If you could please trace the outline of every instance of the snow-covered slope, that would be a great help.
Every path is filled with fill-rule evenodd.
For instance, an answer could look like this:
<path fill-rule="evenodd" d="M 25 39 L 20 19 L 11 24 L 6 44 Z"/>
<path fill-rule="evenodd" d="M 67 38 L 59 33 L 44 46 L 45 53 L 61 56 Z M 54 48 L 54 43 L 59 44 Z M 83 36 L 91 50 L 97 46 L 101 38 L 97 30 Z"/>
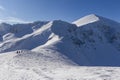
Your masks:
<path fill-rule="evenodd" d="M 78 66 L 72 62 L 67 58 L 64 56 L 59 56 L 58 58 L 58 55 L 62 55 L 55 51 L 47 50 L 43 49 L 42 51 L 41 49 L 41 53 L 38 53 L 25 50 L 11 51 L 13 52 L 4 53 L 0 54 L 0 79 L 3 80 L 119 80 L 120 78 L 120 74 L 119 76 L 120 70 L 120 68 L 118 67 L 82 67 Z"/>
<path fill-rule="evenodd" d="M 68 30 L 68 29 L 71 30 L 76 27 L 75 25 L 65 22 L 57 20 L 56 21 L 52 21 L 42 26 L 33 32 L 32 33 L 27 33 L 28 32 L 30 31 L 27 30 L 26 32 L 26 35 L 25 35 L 21 37 L 17 37 L 16 35 L 16 38 L 14 38 L 7 40 L 7 38 L 9 38 L 13 36 L 12 34 L 7 34 L 3 36 L 4 41 L 0 44 L 0 52 L 6 52 L 15 50 L 20 49 L 28 49 L 30 50 L 38 46 L 44 45 L 46 43 L 52 39 L 56 36 L 58 36 L 59 41 L 58 39 L 59 42 L 61 38 L 69 35 Z M 25 31 L 22 32 L 18 31 L 22 34 L 25 34 Z M 15 35 L 18 33 L 14 34 Z M 25 28 L 24 30 L 26 30 Z"/>
<path fill-rule="evenodd" d="M 120 25 L 119 23 L 103 17 L 95 15 L 92 14 L 82 18 L 82 19 L 77 21 L 77 22 L 82 23 L 81 20 L 84 19 L 84 25 L 82 26 L 74 27 L 75 28 L 69 31 L 68 29 L 68 36 L 62 37 L 62 39 L 61 40 L 57 39 L 57 41 L 56 41 L 54 36 L 53 40 L 49 41 L 44 45 L 38 47 L 32 50 L 35 51 L 39 51 L 39 49 L 44 48 L 49 48 L 54 49 L 52 48 L 57 48 L 56 50 L 67 56 L 72 60 L 80 65 L 95 66 L 120 66 L 119 62 L 120 58 L 120 54 L 119 56 L 120 50 L 120 46 L 119 48 L 120 42 Z M 47 45 L 53 41 L 54 41 L 55 39 L 55 44 L 53 44 Z M 94 21 L 89 21 L 89 19 Z"/>
<path fill-rule="evenodd" d="M 58 52 L 47 49 L 48 50 L 43 49 L 45 50 L 41 50 L 41 53 L 33 52 L 26 50 L 21 50 L 5 53 L 0 54 L 0 79 L 3 80 L 50 80 L 53 78 L 51 77 L 50 76 L 50 75 L 54 76 L 54 70 L 56 70 L 60 68 L 68 68 L 72 66 L 77 66 L 77 64 L 76 64 L 63 55 L 62 55 L 59 53 Z"/>
<path fill-rule="evenodd" d="M 91 14 L 71 23 L 59 20 L 49 21 L 39 21 L 31 23 L 23 24 L 16 24 L 12 25 L 4 23 L 0 24 L 0 75 L 0 79 L 3 80 L 98 80 L 116 80 L 116 75 L 118 79 L 120 79 L 119 75 L 115 74 L 115 72 L 120 73 L 119 68 L 104 67 L 83 67 L 85 66 L 120 66 L 120 62 L 119 64 L 120 58 L 120 23 L 111 20 L 94 14 Z M 110 75 L 114 73 L 114 75 Z"/>
<path fill-rule="evenodd" d="M 5 31 L 5 29 L 1 29 L 1 31 L 4 31 L 4 34 L 1 35 L 0 52 L 6 52 L 23 49 L 31 50 L 37 52 L 41 52 L 41 49 L 48 49 L 56 51 L 61 54 L 66 56 L 70 59 L 76 63 L 80 65 L 95 66 L 120 66 L 119 62 L 118 62 L 120 59 L 120 54 L 119 56 L 120 50 L 120 24 L 116 22 L 111 20 L 97 15 L 92 14 L 87 16 L 86 16 L 72 23 L 75 23 L 73 24 L 59 20 L 43 22 L 37 22 L 25 24 L 19 24 L 9 25 L 4 23 L 3 25 L 9 27 L 8 30 Z M 10 31 L 9 29 L 10 27 Z"/>
<path fill-rule="evenodd" d="M 111 66 L 109 65 L 114 66 L 116 66 L 114 65 L 120 66 L 119 62 L 120 58 L 120 54 L 119 56 L 120 50 L 118 49 L 120 49 L 119 45 L 120 39 L 119 35 L 120 33 L 120 23 L 118 23 L 109 19 L 108 19 L 100 16 L 94 15 L 93 14 L 91 15 L 86 16 L 81 19 L 74 22 L 78 27 L 78 28 L 75 32 L 76 35 L 74 36 L 76 41 L 77 38 L 77 41 L 75 43 L 79 46 L 80 52 L 82 52 L 87 58 L 90 63 L 91 64 L 96 65 Z M 84 22 L 84 25 L 81 26 L 80 22 L 81 23 Z M 89 20 L 90 18 L 90 22 Z M 75 23 L 76 22 L 78 23 Z"/>
<path fill-rule="evenodd" d="M 92 26 L 94 22 L 96 25 L 100 24 L 104 25 L 103 24 L 105 25 L 114 26 L 114 27 L 119 25 L 120 27 L 120 23 L 117 22 L 104 17 L 96 15 L 97 14 L 92 14 L 88 15 L 77 20 L 73 22 L 72 23 L 77 25 L 78 27 L 83 26 L 89 24 L 93 23 L 92 24 Z M 95 23 L 96 21 L 97 23 L 98 24 Z"/>
<path fill-rule="evenodd" d="M 95 14 L 91 14 L 86 16 L 82 18 L 81 18 L 76 21 L 75 21 L 72 23 L 78 25 L 76 26 L 80 26 L 84 25 L 98 21 L 99 21 L 99 16 L 98 18 Z"/>
<path fill-rule="evenodd" d="M 21 24 L 17 24 L 6 26 L 10 28 L 3 27 L 6 25 L 3 25 L 3 22 L 0 26 L 2 29 L 2 26 L 5 30 L 1 29 L 1 31 L 0 32 L 5 34 L 1 34 L 0 38 L 1 37 L 0 49 L 0 52 L 10 51 L 18 49 L 21 49 L 16 47 L 21 47 L 17 45 L 23 45 L 21 43 L 28 40 L 29 38 L 30 40 L 30 36 L 31 38 L 34 32 L 35 32 L 37 28 L 39 28 L 44 25 L 48 23 L 49 22 L 33 22 L 35 23 Z M 27 44 L 29 43 L 27 43 L 22 46 L 25 46 Z M 5 31 L 6 29 L 8 31 Z M 24 48 L 25 47 L 21 48 L 24 49 Z"/>

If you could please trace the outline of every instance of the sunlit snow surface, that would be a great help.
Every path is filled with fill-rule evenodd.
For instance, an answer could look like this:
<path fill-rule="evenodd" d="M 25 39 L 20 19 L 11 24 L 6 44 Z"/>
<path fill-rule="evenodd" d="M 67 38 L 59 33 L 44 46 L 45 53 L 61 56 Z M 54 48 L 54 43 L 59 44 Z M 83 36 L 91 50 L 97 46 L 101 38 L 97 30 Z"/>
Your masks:
<path fill-rule="evenodd" d="M 79 20 L 72 22 L 78 26 L 82 26 L 93 22 L 99 21 L 99 16 L 98 18 L 95 14 L 91 14 L 89 15 L 79 19 L 77 19 Z"/>
<path fill-rule="evenodd" d="M 36 53 L 28 51 L 24 51 L 21 53 L 16 53 L 16 50 L 15 52 L 5 53 L 0 55 L 0 80 L 119 80 L 120 78 L 120 74 L 119 76 L 120 70 L 120 68 L 118 67 L 91 67 L 81 66 L 81 67 L 74 64 L 64 57 L 65 58 L 61 57 L 55 58 L 53 57 L 58 56 L 58 54 L 51 58 L 49 54 L 44 55 L 41 53 Z M 51 52 L 50 54 L 52 54 Z"/>

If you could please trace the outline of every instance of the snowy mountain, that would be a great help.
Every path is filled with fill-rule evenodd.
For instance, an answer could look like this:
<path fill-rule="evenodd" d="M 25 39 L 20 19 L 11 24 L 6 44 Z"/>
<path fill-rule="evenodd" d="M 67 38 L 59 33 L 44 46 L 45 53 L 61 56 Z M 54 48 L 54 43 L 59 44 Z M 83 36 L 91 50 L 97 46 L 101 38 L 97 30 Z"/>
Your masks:
<path fill-rule="evenodd" d="M 16 24 L 12 25 L 4 23 L 3 22 L 0 26 L 1 32 L 0 30 L 1 36 L 0 51 L 1 53 L 6 52 L 25 49 L 28 50 L 30 50 L 38 52 L 41 50 L 39 49 L 51 49 L 56 51 L 66 56 L 76 63 L 80 65 L 91 65 L 100 66 L 98 65 L 105 66 L 110 66 L 112 65 L 117 66 L 115 65 L 120 66 L 120 65 L 118 62 L 120 59 L 120 54 L 119 56 L 120 50 L 120 24 L 116 22 L 106 18 L 92 14 L 87 16 L 86 16 L 74 22 L 73 23 L 73 24 L 59 20 L 42 22 L 42 21 L 35 22 L 26 24 Z"/>
<path fill-rule="evenodd" d="M 93 79 L 95 80 L 97 75 L 101 75 L 101 76 L 97 78 L 101 78 L 100 80 L 108 78 L 106 77 L 108 76 L 102 77 L 103 73 L 97 74 L 97 72 L 93 72 L 96 76 L 94 76 L 88 79 L 84 76 L 86 75 L 90 76 L 91 74 L 80 75 L 85 77 L 83 79 L 79 78 L 79 74 L 75 74 L 74 72 L 79 73 L 82 69 L 83 73 L 88 71 L 88 74 L 90 70 L 94 70 L 95 71 L 100 68 L 89 69 L 84 67 L 81 68 L 80 66 L 120 66 L 120 62 L 119 64 L 120 58 L 120 23 L 114 21 L 94 14 L 93 14 L 86 16 L 77 20 L 72 23 L 70 23 L 63 21 L 59 20 L 49 21 L 39 21 L 31 23 L 21 24 L 14 24 L 12 25 L 5 23 L 0 24 L 0 76 L 1 80 L 55 80 L 77 80 L 75 79 L 85 80 Z M 71 74 L 65 74 L 66 69 Z M 103 68 L 107 74 L 108 73 L 106 68 Z M 74 78 L 70 75 L 74 75 L 75 78 Z M 61 73 L 65 75 L 63 77 Z M 105 72 L 103 76 L 106 75 Z M 112 80 L 115 78 L 111 78 Z"/>
<path fill-rule="evenodd" d="M 76 35 L 74 36 L 76 41 L 77 38 L 77 42 L 76 42 L 79 47 L 79 54 L 80 52 L 84 55 L 85 55 L 90 63 L 90 64 L 94 65 L 111 66 L 109 65 L 113 66 L 118 65 L 116 66 L 120 65 L 119 62 L 120 56 L 119 58 L 120 54 L 119 56 L 120 50 L 118 49 L 120 49 L 119 45 L 120 39 L 119 35 L 120 33 L 120 23 L 118 23 L 109 19 L 99 16 L 95 15 L 94 15 L 93 14 L 91 15 L 86 16 L 81 19 L 78 20 L 74 22 L 72 22 L 78 26 L 78 27 L 76 31 L 75 32 Z M 84 22 L 84 25 L 81 26 L 79 23 L 81 23 Z M 77 62 L 80 64 L 82 63 Z M 90 20 L 92 21 L 89 21 Z"/>

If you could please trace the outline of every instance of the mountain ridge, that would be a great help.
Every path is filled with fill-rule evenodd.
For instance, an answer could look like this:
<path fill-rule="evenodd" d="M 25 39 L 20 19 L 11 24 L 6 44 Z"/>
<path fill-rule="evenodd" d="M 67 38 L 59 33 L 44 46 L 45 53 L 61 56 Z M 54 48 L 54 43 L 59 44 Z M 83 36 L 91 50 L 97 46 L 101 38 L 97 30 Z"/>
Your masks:
<path fill-rule="evenodd" d="M 115 21 L 108 18 L 103 17 L 95 14 L 92 14 L 85 16 L 71 23 L 78 25 L 76 26 L 80 27 L 78 26 L 82 26 L 92 23 L 100 23 L 108 25 L 119 25 L 120 27 L 120 23 Z"/>
<path fill-rule="evenodd" d="M 6 28 L 3 30 L 4 34 L 1 34 L 0 51 L 0 53 L 12 51 L 25 49 L 37 52 L 41 52 L 39 50 L 43 49 L 47 50 L 46 49 L 52 50 L 68 57 L 69 59 L 73 61 L 79 65 L 84 66 L 112 66 L 112 65 L 116 66 L 120 66 L 120 65 L 118 62 L 119 58 L 120 58 L 118 54 L 114 54 L 114 52 L 117 53 L 119 53 L 120 47 L 119 48 L 120 40 L 120 25 L 119 23 L 100 16 L 94 14 L 90 14 L 90 15 L 84 17 L 72 23 L 70 23 L 63 21 L 59 20 L 49 21 L 38 21 L 33 23 L 23 24 L 17 24 L 7 26 L 9 27 L 7 31 L 5 30 Z M 5 26 L 4 25 L 8 25 L 4 23 L 3 27 L 1 24 L 0 27 L 0 28 L 4 27 Z M 104 57 L 106 58 L 102 60 L 100 59 Z M 111 50 L 113 51 L 109 51 L 109 49 Z M 112 61 L 110 60 L 113 59 Z"/>

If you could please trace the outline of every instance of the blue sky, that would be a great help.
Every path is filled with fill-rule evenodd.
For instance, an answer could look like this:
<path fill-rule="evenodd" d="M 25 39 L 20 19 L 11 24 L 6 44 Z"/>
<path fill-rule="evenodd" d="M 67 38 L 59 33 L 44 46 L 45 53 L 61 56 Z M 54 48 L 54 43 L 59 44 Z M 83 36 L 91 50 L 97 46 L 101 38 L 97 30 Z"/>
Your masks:
<path fill-rule="evenodd" d="M 64 20 L 70 22 L 71 22 L 84 16 L 90 14 L 95 14 L 109 18 L 114 20 L 120 22 L 120 16 L 119 18 L 120 12 L 120 0 L 0 0 L 0 21 L 17 22 L 25 22 L 29 21 L 44 20 L 52 20 L 59 19 Z"/>

